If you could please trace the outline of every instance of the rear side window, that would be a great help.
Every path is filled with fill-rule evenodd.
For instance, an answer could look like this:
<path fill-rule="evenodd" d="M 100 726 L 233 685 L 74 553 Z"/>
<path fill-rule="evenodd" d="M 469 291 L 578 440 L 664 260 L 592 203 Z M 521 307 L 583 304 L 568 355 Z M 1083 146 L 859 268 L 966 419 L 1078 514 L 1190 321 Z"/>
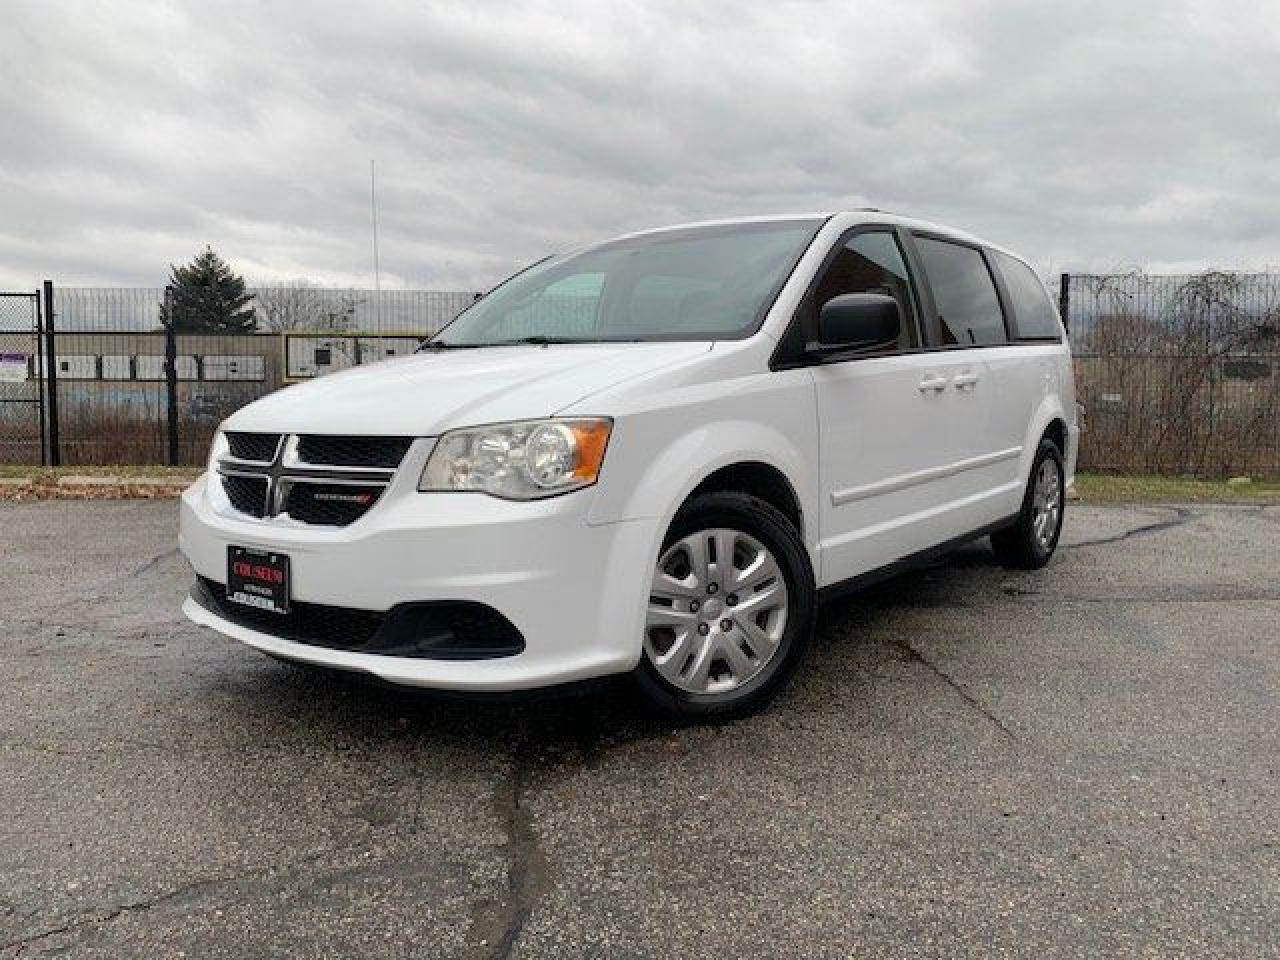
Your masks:
<path fill-rule="evenodd" d="M 993 251 L 993 256 L 1005 286 L 1014 314 L 1014 327 L 1019 338 L 1052 339 L 1057 340 L 1061 337 L 1057 312 L 1044 287 L 1035 273 L 1028 265 L 1008 255 Z"/>
<path fill-rule="evenodd" d="M 935 300 L 941 328 L 942 345 L 994 345 L 1007 343 L 1003 315 L 993 280 L 982 255 L 977 249 L 957 243 L 918 236 L 916 242 Z"/>

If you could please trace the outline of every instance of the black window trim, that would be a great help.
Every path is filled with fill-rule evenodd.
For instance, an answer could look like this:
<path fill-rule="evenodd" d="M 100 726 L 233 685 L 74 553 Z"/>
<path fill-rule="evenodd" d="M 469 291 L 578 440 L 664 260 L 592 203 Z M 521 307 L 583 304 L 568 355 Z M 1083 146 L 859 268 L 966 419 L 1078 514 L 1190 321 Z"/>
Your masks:
<path fill-rule="evenodd" d="M 818 286 L 839 253 L 855 236 L 871 233 L 888 233 L 895 240 L 907 271 L 907 279 L 913 302 L 913 321 L 917 342 L 924 343 L 923 319 L 932 309 L 932 301 L 916 278 L 918 273 L 913 257 L 914 251 L 907 247 L 905 230 L 897 224 L 882 222 L 864 222 L 846 229 L 831 244 L 818 268 L 813 274 L 770 358 L 769 368 L 773 371 L 820 365 L 878 359 L 924 352 L 924 347 L 879 351 L 872 353 L 852 351 L 818 356 L 807 354 L 804 348 L 803 327 L 806 311 L 812 310 L 812 302 Z"/>
<path fill-rule="evenodd" d="M 1052 335 L 1023 335 L 1019 328 L 1016 308 L 1008 291 L 996 253 L 1022 264 L 1041 282 L 1033 267 L 1023 259 L 1005 251 L 985 250 L 989 268 L 997 279 L 997 287 L 1003 300 L 1007 302 L 1007 315 L 1010 319 L 1006 323 L 1007 330 L 1010 335 L 1009 345 L 1033 345 L 1049 343 L 1063 343 L 1062 333 Z M 1061 330 L 1063 324 L 1056 305 L 1046 291 L 1043 291 Z"/>
<path fill-rule="evenodd" d="M 877 222 L 859 224 L 846 230 L 835 240 L 808 284 L 791 320 L 770 357 L 769 369 L 774 371 L 821 365 L 921 354 L 1024 346 L 1029 347 L 1063 343 L 1063 337 L 1033 337 L 1016 335 L 1016 314 L 991 248 L 981 243 L 936 231 L 909 228 L 899 224 Z M 907 267 L 916 307 L 916 326 L 920 347 L 872 353 L 846 353 L 818 356 L 805 355 L 802 336 L 793 332 L 801 328 L 804 309 L 808 308 L 818 283 L 839 251 L 853 236 L 866 232 L 893 232 Z M 991 277 L 1001 309 L 1006 341 L 998 344 L 945 344 L 941 342 L 941 327 L 931 284 L 914 240 L 918 237 L 967 247 L 980 253 Z"/>

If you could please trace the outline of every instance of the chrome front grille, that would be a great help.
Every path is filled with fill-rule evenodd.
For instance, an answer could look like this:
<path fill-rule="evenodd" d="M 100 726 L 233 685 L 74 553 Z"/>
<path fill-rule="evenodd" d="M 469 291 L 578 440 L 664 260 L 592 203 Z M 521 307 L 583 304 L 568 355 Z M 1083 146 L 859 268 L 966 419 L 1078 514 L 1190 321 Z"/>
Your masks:
<path fill-rule="evenodd" d="M 225 433 L 225 449 L 218 455 L 216 469 L 228 501 L 236 512 L 259 519 L 286 517 L 307 524 L 344 527 L 360 518 L 381 498 L 412 443 L 414 438 L 230 432 Z"/>
<path fill-rule="evenodd" d="M 291 484 L 284 494 L 283 512 L 294 519 L 308 524 L 344 526 L 358 519 L 380 498 L 385 487 L 378 484 L 340 484 L 308 482 Z"/>
<path fill-rule="evenodd" d="M 264 477 L 229 474 L 223 474 L 222 482 L 228 498 L 236 510 L 247 515 L 260 518 L 264 516 L 267 508 L 268 479 Z"/>
<path fill-rule="evenodd" d="M 300 435 L 298 442 L 298 455 L 300 460 L 310 464 L 393 469 L 398 466 L 412 442 L 412 437 L 377 437 L 322 435 Z"/>
<path fill-rule="evenodd" d="M 275 459 L 281 437 L 280 433 L 260 433 L 228 431 L 225 435 L 231 456 L 239 460 L 260 463 L 269 463 Z"/>

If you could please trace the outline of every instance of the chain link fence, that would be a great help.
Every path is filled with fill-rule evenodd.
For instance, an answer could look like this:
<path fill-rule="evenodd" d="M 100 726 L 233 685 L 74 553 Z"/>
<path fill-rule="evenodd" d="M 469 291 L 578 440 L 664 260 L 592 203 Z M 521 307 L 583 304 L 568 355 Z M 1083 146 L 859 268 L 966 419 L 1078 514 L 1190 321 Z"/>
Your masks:
<path fill-rule="evenodd" d="M 48 457 L 45 442 L 45 401 L 44 384 L 33 361 L 38 353 L 42 329 L 39 296 L 34 292 L 0 292 L 0 463 L 41 464 Z"/>
<path fill-rule="evenodd" d="M 0 297 L 0 377 L 8 370 L 15 382 L 0 382 L 0 400 L 11 394 L 27 397 L 46 389 L 60 438 L 50 458 L 60 464 L 201 464 L 216 424 L 239 407 L 292 381 L 413 351 L 421 340 L 437 331 L 477 299 L 470 291 L 337 289 L 295 285 L 253 288 L 254 329 L 242 332 L 173 332 L 160 323 L 165 288 L 51 288 L 55 335 L 38 338 L 28 304 L 39 301 L 35 293 Z M 41 428 L 31 410 L 0 402 L 0 463 L 42 463 Z M 44 356 L 52 339 L 52 362 L 46 372 Z M 18 382 L 18 356 L 22 356 L 22 382 Z"/>
<path fill-rule="evenodd" d="M 1063 277 L 1063 301 L 1074 352 L 1078 395 L 1086 410 L 1086 431 L 1082 438 L 1080 462 L 1082 470 L 1217 478 L 1244 475 L 1262 478 L 1280 477 L 1280 274 L 1215 272 L 1155 276 L 1138 273 Z"/>
<path fill-rule="evenodd" d="M 474 301 L 473 292 L 342 289 L 295 285 L 253 289 L 254 331 L 173 333 L 160 324 L 164 288 L 50 288 L 55 335 L 41 331 L 43 302 L 37 292 L 0 294 L 0 463 L 126 464 L 201 463 L 216 424 L 242 405 L 293 381 L 409 352 Z M 1212 272 L 1185 276 L 1063 275 L 1060 299 L 1074 351 L 1079 398 L 1087 411 L 1080 458 L 1081 469 L 1142 474 L 1280 477 L 1280 274 Z M 51 342 L 53 363 L 46 372 L 43 357 Z M 51 450 L 47 437 L 56 430 L 60 438 Z"/>

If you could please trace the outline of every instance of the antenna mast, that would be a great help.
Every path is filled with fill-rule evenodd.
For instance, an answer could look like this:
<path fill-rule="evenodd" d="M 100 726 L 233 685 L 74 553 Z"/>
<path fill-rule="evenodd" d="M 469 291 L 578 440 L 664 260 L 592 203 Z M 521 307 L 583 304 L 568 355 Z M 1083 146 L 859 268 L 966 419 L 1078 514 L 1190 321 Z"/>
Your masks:
<path fill-rule="evenodd" d="M 380 326 L 381 318 L 380 275 L 378 233 L 378 217 L 376 193 L 376 184 L 375 161 L 370 159 L 370 185 L 373 264 L 375 295 L 375 317 Z"/>

